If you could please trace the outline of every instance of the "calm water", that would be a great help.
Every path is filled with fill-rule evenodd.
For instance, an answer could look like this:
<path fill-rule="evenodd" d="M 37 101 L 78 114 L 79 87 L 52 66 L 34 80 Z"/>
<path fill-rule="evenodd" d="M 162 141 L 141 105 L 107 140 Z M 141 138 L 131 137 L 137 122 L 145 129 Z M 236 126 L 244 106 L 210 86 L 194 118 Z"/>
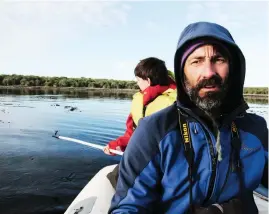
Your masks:
<path fill-rule="evenodd" d="M 119 161 L 119 157 L 106 156 L 103 152 L 70 142 L 61 141 L 51 137 L 55 130 L 59 130 L 61 135 L 76 138 L 103 145 L 120 135 L 124 133 L 125 120 L 130 108 L 130 95 L 118 94 L 105 94 L 98 92 L 71 93 L 67 92 L 60 94 L 56 91 L 36 91 L 0 90 L 0 213 L 8 214 L 13 213 L 36 213 L 63 213 L 71 202 L 94 174 L 104 166 L 110 164 L 114 164 Z M 250 111 L 268 118 L 268 104 L 250 103 Z M 74 111 L 70 111 L 70 107 L 65 106 L 77 107 Z"/>

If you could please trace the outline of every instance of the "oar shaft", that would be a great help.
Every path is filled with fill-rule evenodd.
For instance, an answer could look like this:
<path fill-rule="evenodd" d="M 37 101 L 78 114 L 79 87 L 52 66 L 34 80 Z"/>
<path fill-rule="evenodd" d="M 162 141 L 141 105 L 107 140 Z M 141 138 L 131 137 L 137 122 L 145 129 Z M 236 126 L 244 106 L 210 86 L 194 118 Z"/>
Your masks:
<path fill-rule="evenodd" d="M 73 142 L 88 146 L 94 148 L 101 150 L 104 150 L 104 146 L 99 145 L 91 143 L 76 139 L 62 136 L 55 136 L 56 138 L 64 140 Z M 115 154 L 119 155 L 123 155 L 123 152 L 121 151 L 116 150 L 112 149 L 109 149 L 109 151 Z"/>

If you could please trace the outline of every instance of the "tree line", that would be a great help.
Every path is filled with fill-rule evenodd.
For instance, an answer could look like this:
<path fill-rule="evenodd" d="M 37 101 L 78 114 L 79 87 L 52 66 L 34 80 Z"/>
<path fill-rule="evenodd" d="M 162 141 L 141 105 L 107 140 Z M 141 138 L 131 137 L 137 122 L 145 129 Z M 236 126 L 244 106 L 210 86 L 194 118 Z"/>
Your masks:
<path fill-rule="evenodd" d="M 8 75 L 2 74 L 0 77 L 0 86 L 22 86 L 29 87 L 33 86 L 50 87 L 83 87 L 94 88 L 117 89 L 139 89 L 135 81 L 111 80 L 113 79 L 101 79 L 83 78 L 85 77 L 78 78 L 56 77 L 45 77 L 30 75 Z M 268 94 L 268 87 L 244 87 L 244 94 Z"/>
<path fill-rule="evenodd" d="M 85 77 L 78 78 L 56 77 L 45 77 L 29 75 L 25 76 L 26 75 L 6 75 L 2 74 L 1 76 L 0 74 L 0 85 L 5 86 L 24 86 L 28 87 L 33 86 L 59 87 L 84 87 L 95 88 L 118 89 L 138 89 L 138 87 L 135 81 L 111 80 L 113 79 L 101 79 L 83 78 Z"/>
<path fill-rule="evenodd" d="M 267 94 L 268 96 L 268 87 L 245 87 L 244 90 L 244 94 L 262 94 L 260 95 Z"/>

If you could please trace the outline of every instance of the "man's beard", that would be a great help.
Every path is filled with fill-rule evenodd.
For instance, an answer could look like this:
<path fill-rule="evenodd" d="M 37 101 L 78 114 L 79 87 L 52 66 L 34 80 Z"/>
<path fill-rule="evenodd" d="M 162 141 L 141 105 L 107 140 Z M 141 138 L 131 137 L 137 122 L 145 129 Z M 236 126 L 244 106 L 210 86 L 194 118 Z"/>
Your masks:
<path fill-rule="evenodd" d="M 219 109 L 222 104 L 228 89 L 228 84 L 227 77 L 222 83 L 222 79 L 218 76 L 213 76 L 212 78 L 208 79 L 204 79 L 199 82 L 195 87 L 191 87 L 185 75 L 184 81 L 186 89 L 186 93 L 187 93 L 191 101 L 199 108 L 205 111 L 209 112 Z M 221 89 L 218 91 L 214 91 L 216 92 L 210 91 L 205 93 L 204 97 L 200 97 L 199 94 L 200 89 L 205 88 L 203 87 L 208 86 L 210 85 L 214 85 L 219 87 Z"/>

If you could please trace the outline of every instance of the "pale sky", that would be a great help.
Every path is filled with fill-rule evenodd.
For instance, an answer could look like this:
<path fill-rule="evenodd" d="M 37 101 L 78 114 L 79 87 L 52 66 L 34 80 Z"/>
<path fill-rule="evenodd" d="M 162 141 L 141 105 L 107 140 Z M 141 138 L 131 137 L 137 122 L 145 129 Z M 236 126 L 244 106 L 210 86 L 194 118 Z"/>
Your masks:
<path fill-rule="evenodd" d="M 198 21 L 206 21 L 215 22 L 224 26 L 229 30 L 246 57 L 247 67 L 245 86 L 268 86 L 269 60 L 269 3 L 264 1 L 259 2 L 241 1 L 236 2 L 231 1 L 129 1 L 51 1 L 0 1 L 0 74 L 17 74 L 47 76 L 85 77 L 98 78 L 133 80 L 134 76 L 133 71 L 136 65 L 141 59 L 152 56 L 163 59 L 169 69 L 173 70 L 173 61 L 177 43 L 180 33 L 188 24 Z"/>

